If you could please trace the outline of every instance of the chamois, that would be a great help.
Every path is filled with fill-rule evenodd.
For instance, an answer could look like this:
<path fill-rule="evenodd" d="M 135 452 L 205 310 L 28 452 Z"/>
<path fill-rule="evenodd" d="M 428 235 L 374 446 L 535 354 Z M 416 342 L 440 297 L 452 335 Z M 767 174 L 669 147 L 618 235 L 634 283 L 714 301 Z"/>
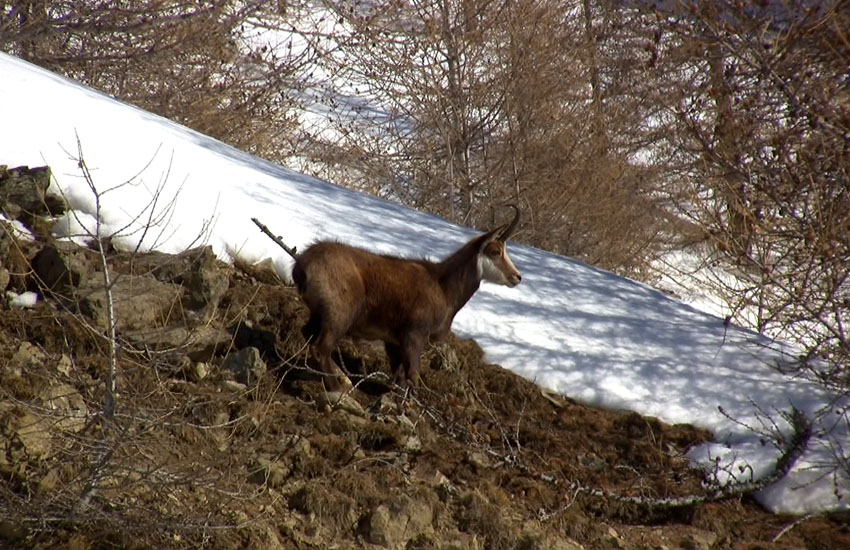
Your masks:
<path fill-rule="evenodd" d="M 404 259 L 386 255 L 378 255 L 359 248 L 335 242 L 317 242 L 296 256 L 292 276 L 300 295 L 310 311 L 310 319 L 302 331 L 310 341 L 313 354 L 326 378 L 328 389 L 351 388 L 351 383 L 331 357 L 332 351 L 344 336 L 383 341 L 396 384 L 419 385 L 421 352 L 429 341 L 440 341 L 448 335 L 454 317 L 478 289 L 482 280 L 511 287 L 521 282 L 521 275 L 508 256 L 506 242 L 516 231 L 520 217 L 519 207 L 510 205 L 516 212 L 511 222 L 472 239 L 441 262 Z"/>

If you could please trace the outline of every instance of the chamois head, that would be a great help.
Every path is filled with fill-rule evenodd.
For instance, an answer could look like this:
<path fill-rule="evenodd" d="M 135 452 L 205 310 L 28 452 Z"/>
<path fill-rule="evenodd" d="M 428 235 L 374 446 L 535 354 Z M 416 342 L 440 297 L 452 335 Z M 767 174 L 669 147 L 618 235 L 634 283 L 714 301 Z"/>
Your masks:
<path fill-rule="evenodd" d="M 483 245 L 479 254 L 479 270 L 481 279 L 493 283 L 512 287 L 517 285 L 521 280 L 521 275 L 507 254 L 507 240 L 515 233 L 519 223 L 520 211 L 516 205 L 510 204 L 515 211 L 515 215 L 512 221 L 487 233 L 483 241 Z"/>

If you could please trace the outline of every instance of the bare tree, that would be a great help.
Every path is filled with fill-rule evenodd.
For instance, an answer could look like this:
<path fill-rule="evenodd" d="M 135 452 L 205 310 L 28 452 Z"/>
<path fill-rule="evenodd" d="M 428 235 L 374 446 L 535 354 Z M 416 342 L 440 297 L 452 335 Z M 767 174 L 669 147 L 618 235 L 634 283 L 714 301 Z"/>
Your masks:
<path fill-rule="evenodd" d="M 849 14 L 843 3 L 823 3 L 816 6 L 772 3 L 743 7 L 734 3 L 710 3 L 686 12 L 668 15 L 659 28 L 665 33 L 664 73 L 657 81 L 671 92 L 665 116 L 672 169 L 678 178 L 672 189 L 681 215 L 692 221 L 705 240 L 713 260 L 735 276 L 719 286 L 738 321 L 801 345 L 806 359 L 826 360 L 816 369 L 821 378 L 846 385 L 850 351 L 847 328 L 850 317 L 850 154 L 850 88 L 845 73 L 850 60 Z"/>
<path fill-rule="evenodd" d="M 2 14 L 0 47 L 258 155 L 342 184 L 479 227 L 492 225 L 495 204 L 520 201 L 528 215 L 520 240 L 629 274 L 636 274 L 653 254 L 668 218 L 658 209 L 658 170 L 640 159 L 637 152 L 651 139 L 652 92 L 640 77 L 651 55 L 642 48 L 652 30 L 644 15 L 606 1 L 504 0 L 418 0 L 405 4 L 382 2 L 370 4 L 331 0 L 278 3 L 268 7 L 262 2 L 164 0 L 140 6 L 132 2 L 94 3 L 23 1 L 8 3 Z M 295 104 L 308 108 L 305 114 L 296 115 Z"/>
<path fill-rule="evenodd" d="M 97 2 L 18 0 L 0 4 L 0 49 L 79 81 L 128 102 L 176 121 L 253 153 L 276 160 L 282 159 L 292 148 L 290 142 L 293 131 L 295 94 L 301 83 L 299 72 L 310 56 L 309 50 L 270 51 L 263 42 L 249 39 L 261 29 L 259 23 L 279 25 L 287 16 L 259 1 L 210 0 L 192 1 L 181 0 Z"/>
<path fill-rule="evenodd" d="M 637 52 L 615 66 L 606 65 L 629 49 L 632 32 L 607 4 L 529 0 L 516 1 L 423 0 L 404 5 L 351 6 L 342 2 L 325 2 L 339 21 L 330 51 L 322 59 L 327 71 L 372 101 L 368 109 L 339 93 L 327 96 L 333 132 L 318 132 L 310 156 L 322 162 L 315 174 L 471 225 L 490 225 L 494 204 L 519 200 L 530 214 L 520 239 L 548 249 L 577 256 L 606 267 L 630 271 L 643 264 L 650 255 L 665 218 L 660 215 L 652 190 L 658 178 L 651 167 L 636 161 L 635 153 L 646 139 L 647 100 L 636 73 L 648 54 Z"/>

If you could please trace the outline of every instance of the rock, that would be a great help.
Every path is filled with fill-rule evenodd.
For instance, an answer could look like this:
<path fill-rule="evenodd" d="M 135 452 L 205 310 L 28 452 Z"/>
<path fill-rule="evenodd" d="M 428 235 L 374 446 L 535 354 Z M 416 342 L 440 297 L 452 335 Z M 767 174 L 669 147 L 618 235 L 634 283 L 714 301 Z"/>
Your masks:
<path fill-rule="evenodd" d="M 709 531 L 698 529 L 692 529 L 683 537 L 679 544 L 683 550 L 709 550 L 714 546 L 718 539 L 718 534 Z"/>
<path fill-rule="evenodd" d="M 42 411 L 50 411 L 54 414 L 45 414 L 50 418 L 44 422 L 49 425 L 50 429 L 56 429 L 64 431 L 78 432 L 84 427 L 89 413 L 88 408 L 81 394 L 74 388 L 67 384 L 57 384 L 46 387 L 37 400 L 41 405 Z M 44 430 L 48 426 L 42 426 Z"/>
<path fill-rule="evenodd" d="M 247 390 L 247 386 L 233 380 L 223 380 L 220 384 L 221 389 L 227 392 L 234 393 L 239 393 L 243 392 Z"/>
<path fill-rule="evenodd" d="M 324 460 L 319 454 L 308 439 L 300 435 L 294 434 L 282 437 L 280 446 L 284 455 L 292 465 L 292 470 L 302 475 L 311 475 L 324 465 Z"/>
<path fill-rule="evenodd" d="M 259 349 L 264 356 L 273 357 L 277 355 L 278 351 L 276 347 L 277 341 L 277 334 L 273 331 L 260 328 L 254 328 L 252 321 L 245 319 L 231 326 L 232 344 L 235 348 L 240 349 L 250 346 Z"/>
<path fill-rule="evenodd" d="M 329 484 L 318 481 L 305 484 L 292 494 L 289 498 L 289 506 L 294 509 L 308 516 L 311 527 L 308 532 L 311 536 L 323 531 L 341 539 L 340 535 L 351 533 L 353 529 L 357 527 L 359 516 L 357 503 L 352 497 Z M 335 544 L 330 546 L 310 544 L 307 546 L 317 548 L 348 548 L 352 546 Z"/>
<path fill-rule="evenodd" d="M 608 526 L 607 531 L 607 535 L 604 539 L 611 547 L 616 549 L 623 548 L 623 537 L 612 527 Z"/>
<path fill-rule="evenodd" d="M 282 486 L 286 481 L 291 472 L 291 467 L 285 463 L 271 459 L 267 456 L 261 456 L 256 458 L 250 469 L 249 481 L 262 485 L 266 485 L 271 488 L 276 488 Z"/>
<path fill-rule="evenodd" d="M 30 259 L 27 255 L 26 246 L 22 246 L 22 241 L 26 241 L 31 238 L 19 224 L 14 224 L 0 219 L 0 285 L 3 290 L 14 290 L 19 294 L 26 291 L 31 267 Z"/>
<path fill-rule="evenodd" d="M 41 349 L 29 342 L 21 342 L 10 360 L 10 365 L 18 370 L 27 371 L 32 371 L 48 363 L 48 357 Z"/>
<path fill-rule="evenodd" d="M 50 468 L 45 475 L 40 478 L 36 486 L 37 491 L 42 494 L 50 493 L 56 490 L 59 486 L 61 478 L 58 468 Z"/>
<path fill-rule="evenodd" d="M 49 454 L 52 446 L 51 442 L 52 436 L 48 429 L 48 424 L 43 419 L 22 407 L 6 403 L 0 409 L 0 455 L 8 456 L 12 461 L 0 467 L 6 475 L 25 467 L 26 462 L 40 460 Z"/>
<path fill-rule="evenodd" d="M 155 351 L 180 350 L 193 361 L 202 362 L 207 362 L 211 360 L 218 350 L 226 349 L 231 343 L 231 337 L 225 330 L 209 325 L 202 325 L 192 328 L 182 325 L 148 329 L 126 332 L 122 335 L 129 341 L 138 347 L 149 349 Z"/>
<path fill-rule="evenodd" d="M 261 357 L 258 349 L 253 347 L 247 347 L 227 356 L 223 364 L 223 368 L 232 372 L 237 382 L 246 385 L 255 385 L 259 380 L 267 371 L 267 366 Z"/>
<path fill-rule="evenodd" d="M 608 463 L 601 457 L 594 453 L 590 452 L 591 453 L 580 453 L 577 458 L 580 466 L 593 472 L 600 471 L 608 467 Z"/>
<path fill-rule="evenodd" d="M 182 290 L 178 285 L 163 283 L 152 278 L 129 275 L 115 277 L 111 289 L 115 324 L 118 332 L 138 330 L 148 327 L 155 327 L 167 325 L 169 316 L 180 301 Z M 102 279 L 97 281 L 92 277 L 90 281 L 81 286 L 77 291 L 80 297 L 79 304 L 80 311 L 89 317 L 99 326 L 105 329 L 108 323 L 108 311 L 106 295 Z"/>
<path fill-rule="evenodd" d="M 170 315 L 179 310 L 178 304 L 189 310 L 196 311 L 203 310 L 203 320 L 209 319 L 229 285 L 229 271 L 215 257 L 210 247 L 203 247 L 175 256 L 160 253 L 151 255 L 158 263 L 148 258 L 137 262 L 143 265 L 155 264 L 151 269 L 157 277 L 128 274 L 114 275 L 111 290 L 115 311 L 115 320 L 121 332 L 168 325 Z M 104 282 L 101 275 L 92 267 L 95 257 L 91 251 L 68 242 L 56 242 L 43 247 L 32 260 L 31 267 L 37 282 L 46 291 L 68 298 L 78 299 L 79 310 L 105 329 L 108 318 Z"/>
<path fill-rule="evenodd" d="M 372 403 L 368 406 L 368 411 L 372 416 L 400 414 L 401 408 L 392 393 L 388 392 L 381 395 Z"/>
<path fill-rule="evenodd" d="M 560 536 L 561 535 L 543 529 L 537 524 L 530 522 L 525 525 L 520 537 L 520 546 L 525 549 L 532 550 L 584 550 L 582 545 L 568 538 Z"/>
<path fill-rule="evenodd" d="M 267 521 L 258 521 L 249 517 L 249 522 L 240 530 L 244 540 L 244 545 L 240 546 L 246 550 L 285 550 L 291 547 L 281 541 L 277 527 L 271 524 Z"/>
<path fill-rule="evenodd" d="M 488 469 L 493 467 L 493 462 L 486 453 L 478 451 L 470 451 L 466 457 L 468 463 L 478 470 Z"/>
<path fill-rule="evenodd" d="M 479 543 L 477 535 L 457 531 L 453 531 L 443 536 L 441 541 L 436 545 L 439 550 L 480 550 L 483 546 Z"/>
<path fill-rule="evenodd" d="M 457 492 L 457 488 L 453 486 L 451 480 L 444 474 L 441 471 L 429 468 L 415 470 L 416 477 L 438 491 L 438 494 L 442 493 L 446 487 L 452 487 L 451 491 L 453 495 Z"/>
<path fill-rule="evenodd" d="M 22 342 L 8 361 L 0 367 L 0 377 L 6 390 L 25 402 L 0 402 L 0 470 L 7 475 L 21 475 L 27 470 L 27 463 L 40 461 L 52 453 L 54 440 L 62 440 L 68 432 L 79 432 L 87 421 L 89 410 L 81 394 L 70 384 L 51 382 L 51 378 L 42 375 L 54 361 L 38 347 L 28 342 Z"/>
<path fill-rule="evenodd" d="M 370 420 L 359 415 L 351 413 L 340 407 L 333 409 L 323 409 L 325 413 L 329 413 L 334 420 L 334 430 L 336 434 L 347 433 L 359 433 L 370 425 Z M 352 397 L 345 400 L 353 401 Z"/>
<path fill-rule="evenodd" d="M 402 438 L 402 447 L 405 452 L 412 453 L 419 453 L 422 449 L 422 443 L 419 437 L 413 435 L 409 435 Z"/>
<path fill-rule="evenodd" d="M 431 506 L 427 503 L 419 500 L 415 500 L 406 495 L 400 495 L 388 502 L 380 505 L 374 509 L 368 520 L 367 538 L 369 542 L 392 549 L 403 548 L 408 541 L 422 535 L 433 535 L 433 512 Z"/>
<path fill-rule="evenodd" d="M 11 210 L 17 210 L 12 217 L 30 219 L 36 215 L 59 215 L 67 209 L 65 201 L 60 197 L 47 194 L 51 176 L 50 170 L 48 166 L 31 168 L 23 166 L 10 169 L 4 166 L 0 166 L 0 207 L 9 214 Z"/>
<path fill-rule="evenodd" d="M 183 304 L 190 309 L 203 311 L 205 318 L 209 319 L 229 286 L 229 271 L 219 262 L 210 246 L 200 248 L 184 252 L 179 256 L 188 256 L 190 263 L 190 270 L 182 277 L 181 282 L 185 290 Z"/>
<path fill-rule="evenodd" d="M 181 285 L 184 289 L 182 304 L 185 309 L 201 312 L 202 321 L 209 319 L 229 286 L 230 268 L 218 260 L 210 245 L 188 250 L 176 255 L 154 252 L 136 261 L 137 272 L 151 273 L 161 282 Z"/>
<path fill-rule="evenodd" d="M 92 270 L 86 250 L 70 242 L 57 241 L 43 247 L 32 259 L 31 266 L 36 284 L 46 291 L 70 298 L 74 296 L 77 287 L 86 283 L 88 277 Z"/>
<path fill-rule="evenodd" d="M 294 460 L 307 460 L 315 458 L 316 454 L 309 440 L 301 435 L 293 434 L 284 437 L 281 442 L 282 446 L 290 456 L 292 456 Z"/>
<path fill-rule="evenodd" d="M 194 382 L 198 382 L 206 378 L 209 373 L 209 368 L 207 364 L 202 362 L 192 362 L 189 366 L 184 372 L 184 374 L 189 380 Z"/>
<path fill-rule="evenodd" d="M 262 283 L 273 285 L 280 285 L 283 281 L 278 273 L 274 261 L 268 257 L 263 260 L 252 265 L 246 267 L 245 271 L 258 281 Z"/>
<path fill-rule="evenodd" d="M 385 419 L 398 426 L 403 432 L 411 434 L 416 432 L 416 426 L 412 420 L 405 414 L 398 414 L 389 416 Z"/>
<path fill-rule="evenodd" d="M 333 410 L 339 409 L 356 416 L 364 418 L 368 417 L 366 411 L 358 401 L 352 396 L 350 391 L 338 392 L 340 391 L 322 391 L 316 397 L 317 404 L 320 409 Z"/>
<path fill-rule="evenodd" d="M 68 355 L 62 354 L 57 362 L 56 361 L 55 367 L 56 371 L 60 374 L 67 377 L 70 376 L 73 368 L 73 363 Z"/>
<path fill-rule="evenodd" d="M 251 520 L 250 516 L 243 510 L 238 509 L 230 512 L 230 518 L 232 522 L 237 526 L 243 526 L 248 524 Z"/>

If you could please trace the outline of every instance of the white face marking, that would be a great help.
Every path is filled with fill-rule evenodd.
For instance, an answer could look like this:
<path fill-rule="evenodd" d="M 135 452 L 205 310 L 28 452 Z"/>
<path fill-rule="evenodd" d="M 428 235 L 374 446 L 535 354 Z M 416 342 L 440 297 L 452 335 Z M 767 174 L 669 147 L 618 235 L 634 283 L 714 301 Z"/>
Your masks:
<path fill-rule="evenodd" d="M 478 256 L 478 270 L 480 278 L 489 282 L 506 286 L 515 286 L 520 282 L 521 277 L 518 271 L 505 252 L 504 248 L 501 249 L 499 254 L 490 254 L 487 250 L 494 251 L 491 245 L 485 247 Z"/>

